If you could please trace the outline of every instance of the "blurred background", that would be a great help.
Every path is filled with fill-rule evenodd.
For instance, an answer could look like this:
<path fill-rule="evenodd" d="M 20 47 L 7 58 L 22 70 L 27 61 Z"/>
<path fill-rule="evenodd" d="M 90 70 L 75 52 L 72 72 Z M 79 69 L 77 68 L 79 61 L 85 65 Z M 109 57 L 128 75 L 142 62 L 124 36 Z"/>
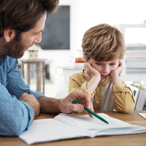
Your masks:
<path fill-rule="evenodd" d="M 138 86 L 138 88 L 145 89 L 146 73 L 146 17 L 146 0 L 60 0 L 60 7 L 58 11 L 53 14 L 49 15 L 47 19 L 42 38 L 42 42 L 39 44 L 42 50 L 38 52 L 38 59 L 45 59 L 45 66 L 44 70 L 46 74 L 45 77 L 45 95 L 51 97 L 55 97 L 58 91 L 65 89 L 67 89 L 68 77 L 72 74 L 81 70 L 84 63 L 76 63 L 74 58 L 82 58 L 82 47 L 81 49 L 82 38 L 85 31 L 91 27 L 101 23 L 106 23 L 116 27 L 121 30 L 124 35 L 126 44 L 126 53 L 123 61 L 124 63 L 124 68 L 123 73 L 121 77 L 128 84 L 133 84 L 134 86 Z M 35 86 L 36 82 L 35 81 L 37 77 L 33 72 L 36 71 L 36 67 L 31 66 L 31 84 L 30 86 L 33 91 L 37 87 Z M 28 52 L 26 52 L 22 59 L 28 59 Z M 26 71 L 26 67 L 24 67 L 24 72 Z"/>

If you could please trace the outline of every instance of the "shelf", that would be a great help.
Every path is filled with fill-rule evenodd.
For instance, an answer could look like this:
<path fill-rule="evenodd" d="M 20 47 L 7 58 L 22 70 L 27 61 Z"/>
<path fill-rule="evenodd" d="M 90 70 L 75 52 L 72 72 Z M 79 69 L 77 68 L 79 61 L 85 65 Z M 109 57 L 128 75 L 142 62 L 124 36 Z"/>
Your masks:
<path fill-rule="evenodd" d="M 134 44 L 126 44 L 127 50 L 126 48 L 126 53 L 123 60 L 123 64 L 124 66 L 123 71 L 121 77 L 122 80 L 127 81 L 146 81 L 146 45 L 141 43 L 136 43 Z M 125 29 L 130 28 L 146 28 L 146 23 L 142 23 L 144 24 L 125 24 L 113 25 L 117 28 L 122 32 L 125 38 L 126 38 L 125 33 Z"/>
<path fill-rule="evenodd" d="M 146 81 L 146 74 L 142 74 L 138 73 L 140 74 L 131 74 L 121 75 L 121 79 L 124 81 L 133 81 L 137 82 L 142 81 Z"/>
<path fill-rule="evenodd" d="M 60 66 L 58 67 L 56 67 L 56 73 L 61 76 L 70 76 L 75 73 L 79 72 L 83 69 L 71 68 Z"/>

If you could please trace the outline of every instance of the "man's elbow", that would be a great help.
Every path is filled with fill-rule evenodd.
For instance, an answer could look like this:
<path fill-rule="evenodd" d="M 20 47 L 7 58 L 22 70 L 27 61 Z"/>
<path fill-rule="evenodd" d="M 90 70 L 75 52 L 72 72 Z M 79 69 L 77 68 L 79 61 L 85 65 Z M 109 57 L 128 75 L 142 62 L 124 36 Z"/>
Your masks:
<path fill-rule="evenodd" d="M 5 124 L 1 127 L 4 127 L 1 129 L 0 127 L 0 135 L 5 136 L 11 136 L 9 137 L 14 136 L 18 136 L 25 131 L 28 127 L 27 126 L 28 124 L 23 122 L 22 120 L 18 120 L 20 121 L 15 122 L 17 121 L 11 121 L 10 123 L 6 121 L 5 120 Z"/>
<path fill-rule="evenodd" d="M 10 131 L 11 135 L 9 136 L 18 136 L 26 130 L 27 129 L 23 127 L 22 129 L 22 126 L 18 126 L 18 127 L 13 128 L 11 132 Z"/>

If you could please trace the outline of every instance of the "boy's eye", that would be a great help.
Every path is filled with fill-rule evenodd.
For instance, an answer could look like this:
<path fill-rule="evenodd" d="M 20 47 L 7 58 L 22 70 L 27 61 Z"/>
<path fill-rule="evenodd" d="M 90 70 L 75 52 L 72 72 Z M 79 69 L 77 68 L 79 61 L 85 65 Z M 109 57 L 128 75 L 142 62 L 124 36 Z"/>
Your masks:
<path fill-rule="evenodd" d="M 115 63 L 111 63 L 110 65 L 115 65 Z"/>

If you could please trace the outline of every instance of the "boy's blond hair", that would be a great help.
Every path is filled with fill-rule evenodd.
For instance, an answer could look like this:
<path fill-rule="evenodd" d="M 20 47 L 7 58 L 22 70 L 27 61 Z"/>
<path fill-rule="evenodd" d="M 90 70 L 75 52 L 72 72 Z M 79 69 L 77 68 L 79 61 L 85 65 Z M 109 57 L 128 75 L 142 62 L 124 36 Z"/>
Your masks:
<path fill-rule="evenodd" d="M 105 61 L 111 61 L 117 59 L 123 59 L 123 58 L 125 51 L 125 45 L 123 35 L 118 29 L 107 24 L 101 24 L 91 28 L 86 31 L 83 37 L 82 43 L 83 55 L 84 60 L 87 61 L 91 58 L 96 61 L 98 62 Z"/>

